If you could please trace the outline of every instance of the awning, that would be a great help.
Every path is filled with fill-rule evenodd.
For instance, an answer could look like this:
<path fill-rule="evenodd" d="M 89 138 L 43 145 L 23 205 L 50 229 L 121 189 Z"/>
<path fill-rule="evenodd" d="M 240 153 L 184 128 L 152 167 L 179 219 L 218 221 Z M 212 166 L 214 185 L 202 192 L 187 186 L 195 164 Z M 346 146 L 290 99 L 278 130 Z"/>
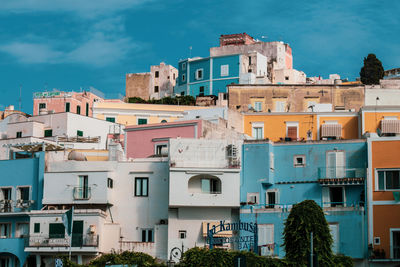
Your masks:
<path fill-rule="evenodd" d="M 336 124 L 324 124 L 321 126 L 322 130 L 321 137 L 332 137 L 341 138 L 342 136 L 342 125 L 340 124 L 334 123 Z"/>
<path fill-rule="evenodd" d="M 400 134 L 400 120 L 387 120 L 383 119 L 381 122 L 381 125 L 382 133 L 391 133 Z"/>
<path fill-rule="evenodd" d="M 209 223 L 209 228 L 211 229 L 215 224 L 217 233 L 212 236 L 216 237 L 230 237 L 234 234 L 233 233 L 232 231 L 224 231 L 218 232 L 220 229 L 219 224 L 220 226 L 220 222 L 218 221 L 204 221 L 202 222 L 203 230 L 203 237 L 207 237 L 207 223 Z"/>

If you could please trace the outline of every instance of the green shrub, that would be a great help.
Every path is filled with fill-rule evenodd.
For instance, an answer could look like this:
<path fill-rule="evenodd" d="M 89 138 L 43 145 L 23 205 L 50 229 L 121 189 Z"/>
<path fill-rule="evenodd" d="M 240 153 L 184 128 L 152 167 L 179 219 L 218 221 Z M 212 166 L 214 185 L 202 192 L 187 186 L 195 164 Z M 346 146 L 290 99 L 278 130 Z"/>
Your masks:
<path fill-rule="evenodd" d="M 350 267 L 354 266 L 352 258 L 348 256 L 342 255 L 334 255 L 333 258 L 334 266 L 339 267 Z"/>

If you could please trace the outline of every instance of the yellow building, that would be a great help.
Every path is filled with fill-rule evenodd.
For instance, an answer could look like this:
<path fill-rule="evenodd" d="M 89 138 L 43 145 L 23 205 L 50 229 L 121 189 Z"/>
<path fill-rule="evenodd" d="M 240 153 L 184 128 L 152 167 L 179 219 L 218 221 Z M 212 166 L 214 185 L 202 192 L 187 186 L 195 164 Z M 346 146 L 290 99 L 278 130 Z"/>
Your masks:
<path fill-rule="evenodd" d="M 209 107 L 174 105 L 144 104 L 128 103 L 96 102 L 93 107 L 93 117 L 118 123 L 125 125 L 136 125 L 166 122 L 172 122 L 183 117 L 185 111 L 200 109 L 205 109 Z"/>
<path fill-rule="evenodd" d="M 268 139 L 272 141 L 319 140 L 350 139 L 355 139 L 360 138 L 359 131 L 359 114 L 354 112 L 331 112 L 317 113 L 313 112 L 293 113 L 282 112 L 270 113 L 255 113 L 243 113 L 244 133 L 257 139 Z"/>
<path fill-rule="evenodd" d="M 394 136 L 400 133 L 400 106 L 366 106 L 361 109 L 362 123 L 362 134 L 368 134 L 375 133 L 379 136 Z"/>

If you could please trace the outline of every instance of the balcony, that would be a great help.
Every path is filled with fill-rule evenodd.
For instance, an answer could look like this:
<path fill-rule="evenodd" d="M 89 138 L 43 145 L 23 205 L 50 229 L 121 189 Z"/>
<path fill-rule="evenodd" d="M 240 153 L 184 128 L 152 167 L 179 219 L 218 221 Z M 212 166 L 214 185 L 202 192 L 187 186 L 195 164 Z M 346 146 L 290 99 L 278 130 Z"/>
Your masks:
<path fill-rule="evenodd" d="M 33 200 L 24 200 L 20 199 L 15 201 L 16 200 L 6 200 L 2 199 L 4 200 L 0 200 L 0 213 L 19 212 L 25 212 L 30 211 L 34 202 Z"/>
<path fill-rule="evenodd" d="M 70 245 L 71 237 L 66 235 L 32 235 L 27 238 L 25 247 L 69 247 Z M 99 236 L 92 234 L 85 235 L 79 234 L 72 234 L 72 247 L 98 247 L 99 243 Z"/>
<path fill-rule="evenodd" d="M 364 182 L 366 175 L 366 168 L 357 168 L 335 167 L 324 167 L 322 168 L 318 168 L 318 182 L 322 185 L 360 185 L 364 184 Z"/>
<path fill-rule="evenodd" d="M 91 197 L 91 187 L 74 187 L 73 194 L 74 200 L 89 200 Z"/>

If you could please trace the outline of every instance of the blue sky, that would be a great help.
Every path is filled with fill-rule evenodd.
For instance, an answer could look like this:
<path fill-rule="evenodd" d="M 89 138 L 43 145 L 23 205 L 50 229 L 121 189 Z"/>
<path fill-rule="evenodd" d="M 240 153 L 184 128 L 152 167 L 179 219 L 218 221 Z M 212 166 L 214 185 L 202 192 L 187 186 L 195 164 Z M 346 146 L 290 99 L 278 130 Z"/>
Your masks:
<path fill-rule="evenodd" d="M 209 47 L 218 46 L 219 34 L 246 32 L 256 38 L 267 37 L 264 41 L 283 41 L 289 43 L 293 49 L 294 67 L 305 72 L 309 76 L 321 75 L 325 77 L 331 73 L 338 73 L 344 78 L 356 79 L 364 57 L 369 53 L 375 53 L 386 69 L 400 67 L 400 1 L 392 0 L 372 1 L 368 0 L 306 1 L 231 0 L 227 1 L 209 0 L 84 0 L 0 0 L 0 89 L 2 93 L 0 108 L 12 104 L 18 108 L 19 88 L 22 84 L 22 110 L 32 113 L 32 92 L 55 89 L 79 91 L 81 87 L 93 86 L 107 94 L 125 94 L 125 73 L 149 71 L 150 65 L 157 64 L 162 61 L 176 66 L 178 61 L 189 56 L 189 47 L 192 46 L 192 56 L 207 56 Z"/>

